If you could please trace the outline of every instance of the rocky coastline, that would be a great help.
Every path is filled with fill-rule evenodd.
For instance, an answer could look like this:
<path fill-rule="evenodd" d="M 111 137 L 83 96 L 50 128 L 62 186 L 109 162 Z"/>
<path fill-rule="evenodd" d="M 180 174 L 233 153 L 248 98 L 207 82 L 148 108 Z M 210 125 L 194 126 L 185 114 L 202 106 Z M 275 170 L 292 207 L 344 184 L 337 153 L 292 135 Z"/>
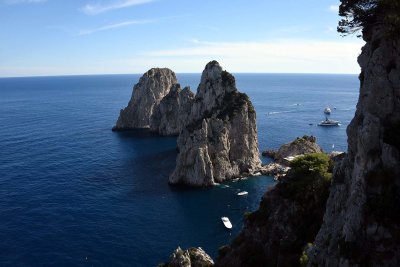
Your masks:
<path fill-rule="evenodd" d="M 290 171 L 271 189 L 265 193 L 257 210 L 246 217 L 243 229 L 233 242 L 221 248 L 214 266 L 344 266 L 348 267 L 365 266 L 400 266 L 400 144 L 399 140 L 400 126 L 400 41 L 398 17 L 400 6 L 397 1 L 377 1 L 379 8 L 374 10 L 367 18 L 376 22 L 364 24 L 362 36 L 366 43 L 358 60 L 361 67 L 360 82 L 360 93 L 355 115 L 347 129 L 348 141 L 348 152 L 329 159 L 324 153 L 313 153 L 293 159 Z M 282 151 L 268 151 L 264 154 L 280 159 L 290 157 Z M 350 8 L 351 4 L 347 6 L 342 3 L 341 9 Z M 343 20 L 339 27 L 345 27 L 347 21 Z"/>

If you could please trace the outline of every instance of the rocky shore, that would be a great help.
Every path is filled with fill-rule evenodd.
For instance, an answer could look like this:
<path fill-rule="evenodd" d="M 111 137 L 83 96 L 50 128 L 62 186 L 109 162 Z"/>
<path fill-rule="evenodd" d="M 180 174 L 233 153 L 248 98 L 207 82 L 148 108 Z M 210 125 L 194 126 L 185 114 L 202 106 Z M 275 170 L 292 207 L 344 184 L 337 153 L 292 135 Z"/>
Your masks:
<path fill-rule="evenodd" d="M 322 148 L 318 145 L 314 136 L 310 136 L 304 135 L 303 137 L 299 137 L 290 143 L 284 144 L 277 150 L 266 150 L 262 152 L 262 156 L 268 157 L 274 160 L 274 162 L 261 166 L 260 172 L 264 175 L 269 175 L 273 176 L 277 179 L 284 177 L 290 169 L 290 165 L 291 161 L 300 156 L 309 154 L 314 153 L 323 153 Z"/>

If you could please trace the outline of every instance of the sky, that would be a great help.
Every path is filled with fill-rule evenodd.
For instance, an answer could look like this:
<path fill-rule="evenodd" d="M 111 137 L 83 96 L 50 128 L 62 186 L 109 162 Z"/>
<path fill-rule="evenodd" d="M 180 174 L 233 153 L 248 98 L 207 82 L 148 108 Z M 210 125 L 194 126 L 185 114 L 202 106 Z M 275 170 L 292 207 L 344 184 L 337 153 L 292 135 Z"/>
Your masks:
<path fill-rule="evenodd" d="M 246 72 L 261 73 L 359 73 L 360 69 L 356 59 L 360 52 L 363 44 L 362 40 L 353 36 L 342 37 L 336 31 L 339 0 L 288 0 L 284 1 L 270 0 L 185 0 L 0 0 L 0 77 L 62 75 L 142 73 L 153 67 L 167 67 L 179 73 L 200 73 L 208 61 L 217 60 L 228 71 L 236 73 Z"/>

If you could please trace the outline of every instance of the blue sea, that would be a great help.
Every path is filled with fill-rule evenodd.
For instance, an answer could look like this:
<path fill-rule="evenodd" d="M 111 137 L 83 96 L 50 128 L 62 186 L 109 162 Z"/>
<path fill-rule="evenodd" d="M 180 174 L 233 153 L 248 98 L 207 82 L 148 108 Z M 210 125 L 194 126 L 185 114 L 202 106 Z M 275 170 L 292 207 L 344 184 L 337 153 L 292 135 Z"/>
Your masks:
<path fill-rule="evenodd" d="M 274 184 L 272 177 L 264 176 L 228 183 L 229 187 L 218 186 L 205 189 L 192 189 L 168 186 L 167 179 L 175 165 L 176 149 L 176 137 L 157 137 L 144 131 L 116 132 L 111 131 L 121 108 L 125 107 L 132 93 L 132 87 L 141 75 L 100 75 L 96 76 L 81 76 L 6 78 L 0 80 L 0 266 L 155 266 L 166 259 L 176 247 L 201 246 L 215 258 L 219 247 L 231 241 L 239 232 L 243 223 L 243 213 L 256 210 L 264 192 Z M 260 150 L 275 148 L 299 136 L 314 135 L 325 150 L 346 150 L 346 128 L 354 115 L 358 94 L 359 83 L 356 75 L 254 74 L 235 74 L 238 88 L 249 95 L 256 109 Z M 331 118 L 341 121 L 341 127 L 325 128 L 316 126 L 324 118 L 323 109 L 329 105 L 332 110 Z M 190 85 L 195 92 L 200 79 L 200 74 L 177 74 L 181 85 Z M 225 230 L 219 218 L 227 215 L 234 225 L 231 231 Z M 245 197 L 235 196 L 240 189 L 250 193 Z"/>

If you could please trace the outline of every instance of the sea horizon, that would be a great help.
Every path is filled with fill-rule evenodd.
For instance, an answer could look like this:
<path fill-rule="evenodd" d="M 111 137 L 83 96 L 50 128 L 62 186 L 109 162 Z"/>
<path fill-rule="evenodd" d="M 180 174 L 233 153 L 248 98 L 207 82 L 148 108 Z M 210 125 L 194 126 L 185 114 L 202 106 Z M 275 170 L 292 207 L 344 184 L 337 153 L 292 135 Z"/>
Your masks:
<path fill-rule="evenodd" d="M 148 71 L 146 70 L 145 72 L 141 73 L 115 73 L 93 74 L 71 74 L 49 75 L 30 75 L 24 76 L 26 75 L 20 76 L 0 76 L 0 79 L 23 78 L 40 78 L 63 77 L 68 77 L 91 76 L 100 76 L 123 75 L 144 75 L 142 74 Z M 359 73 L 305 73 L 277 72 L 230 72 L 234 75 L 241 74 L 253 74 L 258 75 L 256 74 L 264 75 L 262 74 L 271 75 L 348 75 L 350 76 L 359 75 Z M 201 75 L 201 72 L 174 72 L 177 74 L 197 74 Z M 157 68 L 168 68 L 166 67 L 154 67 Z"/>

